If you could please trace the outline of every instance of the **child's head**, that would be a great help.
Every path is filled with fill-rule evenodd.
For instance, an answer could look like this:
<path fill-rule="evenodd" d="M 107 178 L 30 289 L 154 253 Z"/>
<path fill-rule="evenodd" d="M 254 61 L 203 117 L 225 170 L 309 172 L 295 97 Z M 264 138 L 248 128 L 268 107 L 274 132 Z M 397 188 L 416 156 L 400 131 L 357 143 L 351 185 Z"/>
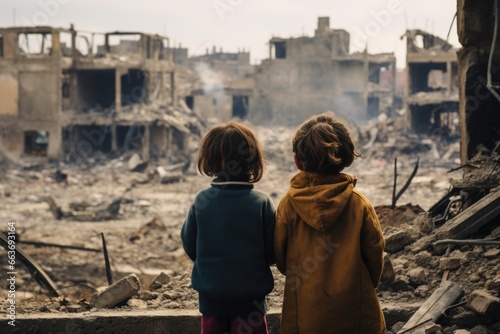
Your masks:
<path fill-rule="evenodd" d="M 198 170 L 204 175 L 222 178 L 225 181 L 242 181 L 257 182 L 262 178 L 264 167 L 264 160 L 263 151 L 254 133 L 247 127 L 240 123 L 231 122 L 214 127 L 209 131 L 207 135 L 203 138 L 198 155 Z"/>
<path fill-rule="evenodd" d="M 333 113 L 327 112 L 310 118 L 303 123 L 296 132 L 292 142 L 297 167 L 302 170 L 322 174 L 335 174 L 339 173 L 345 168 L 351 165 L 355 157 L 359 157 L 360 153 L 355 148 L 351 138 L 347 129 L 341 122 L 334 118 Z"/>

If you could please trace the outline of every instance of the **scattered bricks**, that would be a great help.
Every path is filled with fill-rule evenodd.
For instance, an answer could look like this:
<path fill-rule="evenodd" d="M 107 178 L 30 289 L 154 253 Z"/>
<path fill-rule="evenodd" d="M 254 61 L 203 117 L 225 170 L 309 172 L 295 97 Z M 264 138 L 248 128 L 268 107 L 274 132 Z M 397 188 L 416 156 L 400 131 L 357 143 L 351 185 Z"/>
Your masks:
<path fill-rule="evenodd" d="M 409 231 L 391 227 L 387 227 L 384 231 L 385 239 L 386 243 L 385 250 L 389 253 L 393 254 L 398 252 L 404 249 L 404 247 L 412 243 L 416 240 L 416 237 L 409 232 Z"/>
<path fill-rule="evenodd" d="M 395 279 L 396 276 L 394 270 L 391 260 L 388 254 L 384 252 L 384 263 L 382 275 L 381 280 L 381 282 L 383 286 L 387 286 L 391 284 Z"/>
<path fill-rule="evenodd" d="M 435 324 L 437 323 L 433 323 L 431 324 L 426 326 L 424 330 L 425 334 L 436 334 L 436 333 L 441 331 L 442 329 L 441 325 Z"/>
<path fill-rule="evenodd" d="M 499 308 L 500 302 L 500 298 L 493 296 L 488 292 L 484 290 L 476 290 L 472 292 L 470 300 L 468 306 L 478 313 L 482 315 L 487 318 L 491 316 L 496 314 L 496 313 Z"/>
<path fill-rule="evenodd" d="M 424 268 L 419 267 L 414 269 L 413 269 L 408 272 L 408 275 L 410 283 L 414 285 L 422 285 L 427 283 L 427 275 L 424 269 Z"/>
<path fill-rule="evenodd" d="M 171 281 L 171 277 L 167 274 L 163 272 L 162 272 L 154 278 L 153 279 L 150 283 L 148 287 L 148 290 L 152 291 L 160 289 L 162 286 L 166 285 Z"/>
<path fill-rule="evenodd" d="M 92 302 L 95 308 L 111 308 L 124 301 L 136 294 L 140 289 L 140 282 L 138 278 L 134 273 L 114 283 L 103 291 L 99 293 L 94 297 Z"/>
<path fill-rule="evenodd" d="M 457 257 L 443 257 L 441 258 L 440 259 L 440 269 L 445 270 L 454 270 L 460 267 L 461 262 L 461 258 Z"/>
<path fill-rule="evenodd" d="M 491 249 L 483 253 L 483 257 L 487 258 L 488 259 L 497 259 L 500 255 L 500 249 L 496 248 L 497 249 Z"/>

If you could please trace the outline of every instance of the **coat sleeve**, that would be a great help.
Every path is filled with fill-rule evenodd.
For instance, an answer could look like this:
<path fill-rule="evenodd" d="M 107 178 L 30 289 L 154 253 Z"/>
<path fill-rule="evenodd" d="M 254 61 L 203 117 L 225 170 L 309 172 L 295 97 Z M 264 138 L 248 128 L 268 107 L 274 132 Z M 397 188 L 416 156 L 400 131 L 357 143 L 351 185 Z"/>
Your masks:
<path fill-rule="evenodd" d="M 278 207 L 276 215 L 275 240 L 275 246 L 276 264 L 278 269 L 282 274 L 286 275 L 286 263 L 287 243 L 287 239 L 288 235 L 287 226 L 285 220 L 283 216 L 283 203 L 281 202 Z"/>
<path fill-rule="evenodd" d="M 375 211 L 369 203 L 365 210 L 364 220 L 361 232 L 361 251 L 366 264 L 374 287 L 376 287 L 380 281 L 383 268 L 383 257 L 385 242 L 382 232 L 381 226 Z"/>
<path fill-rule="evenodd" d="M 266 262 L 269 266 L 276 262 L 275 258 L 274 243 L 275 228 L 276 216 L 276 210 L 274 204 L 270 198 L 263 204 L 263 214 L 262 212 L 264 231 L 265 253 L 266 258 Z"/>
<path fill-rule="evenodd" d="M 197 226 L 194 203 L 190 208 L 187 216 L 181 229 L 181 237 L 182 243 L 184 250 L 191 260 L 196 261 L 196 250 L 197 230 Z"/>

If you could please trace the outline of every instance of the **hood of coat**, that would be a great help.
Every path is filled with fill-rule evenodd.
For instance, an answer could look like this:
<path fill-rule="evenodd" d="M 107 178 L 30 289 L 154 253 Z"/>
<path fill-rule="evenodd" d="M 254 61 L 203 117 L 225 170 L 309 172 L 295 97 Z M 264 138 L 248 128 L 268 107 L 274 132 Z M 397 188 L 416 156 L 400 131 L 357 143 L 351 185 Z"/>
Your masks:
<path fill-rule="evenodd" d="M 320 175 L 316 173 L 306 172 L 301 171 L 292 178 L 290 189 L 288 193 L 291 204 L 302 220 L 315 229 L 324 232 L 332 228 L 343 212 L 352 195 L 357 179 L 356 177 L 341 173 L 334 175 Z"/>

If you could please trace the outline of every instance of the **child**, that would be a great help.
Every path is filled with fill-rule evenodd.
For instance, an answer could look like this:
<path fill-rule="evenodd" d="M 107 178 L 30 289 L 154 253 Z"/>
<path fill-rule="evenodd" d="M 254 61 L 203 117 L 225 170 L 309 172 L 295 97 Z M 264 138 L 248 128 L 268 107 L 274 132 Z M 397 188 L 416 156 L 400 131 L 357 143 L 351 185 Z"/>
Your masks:
<path fill-rule="evenodd" d="M 347 129 L 330 112 L 310 118 L 300 126 L 292 140 L 295 163 L 300 172 L 292 178 L 290 188 L 278 205 L 275 238 L 275 247 L 277 267 L 286 277 L 281 323 L 281 333 L 318 333 L 373 334 L 384 333 L 385 323 L 375 289 L 382 273 L 384 241 L 379 221 L 371 204 L 359 191 L 354 189 L 356 178 L 340 172 L 346 167 L 350 166 L 354 158 L 361 156 L 355 149 Z"/>
<path fill-rule="evenodd" d="M 232 122 L 215 127 L 206 135 L 201 144 L 198 157 L 198 170 L 205 175 L 214 177 L 210 187 L 199 192 L 195 197 L 181 231 L 181 236 L 184 249 L 187 254 L 194 262 L 192 273 L 192 287 L 199 292 L 199 309 L 202 314 L 202 333 L 268 333 L 265 315 L 265 297 L 273 290 L 274 282 L 269 266 L 275 262 L 274 249 L 275 207 L 270 197 L 263 193 L 253 189 L 253 184 L 262 178 L 264 166 L 263 154 L 260 144 L 250 129 L 239 123 Z"/>

